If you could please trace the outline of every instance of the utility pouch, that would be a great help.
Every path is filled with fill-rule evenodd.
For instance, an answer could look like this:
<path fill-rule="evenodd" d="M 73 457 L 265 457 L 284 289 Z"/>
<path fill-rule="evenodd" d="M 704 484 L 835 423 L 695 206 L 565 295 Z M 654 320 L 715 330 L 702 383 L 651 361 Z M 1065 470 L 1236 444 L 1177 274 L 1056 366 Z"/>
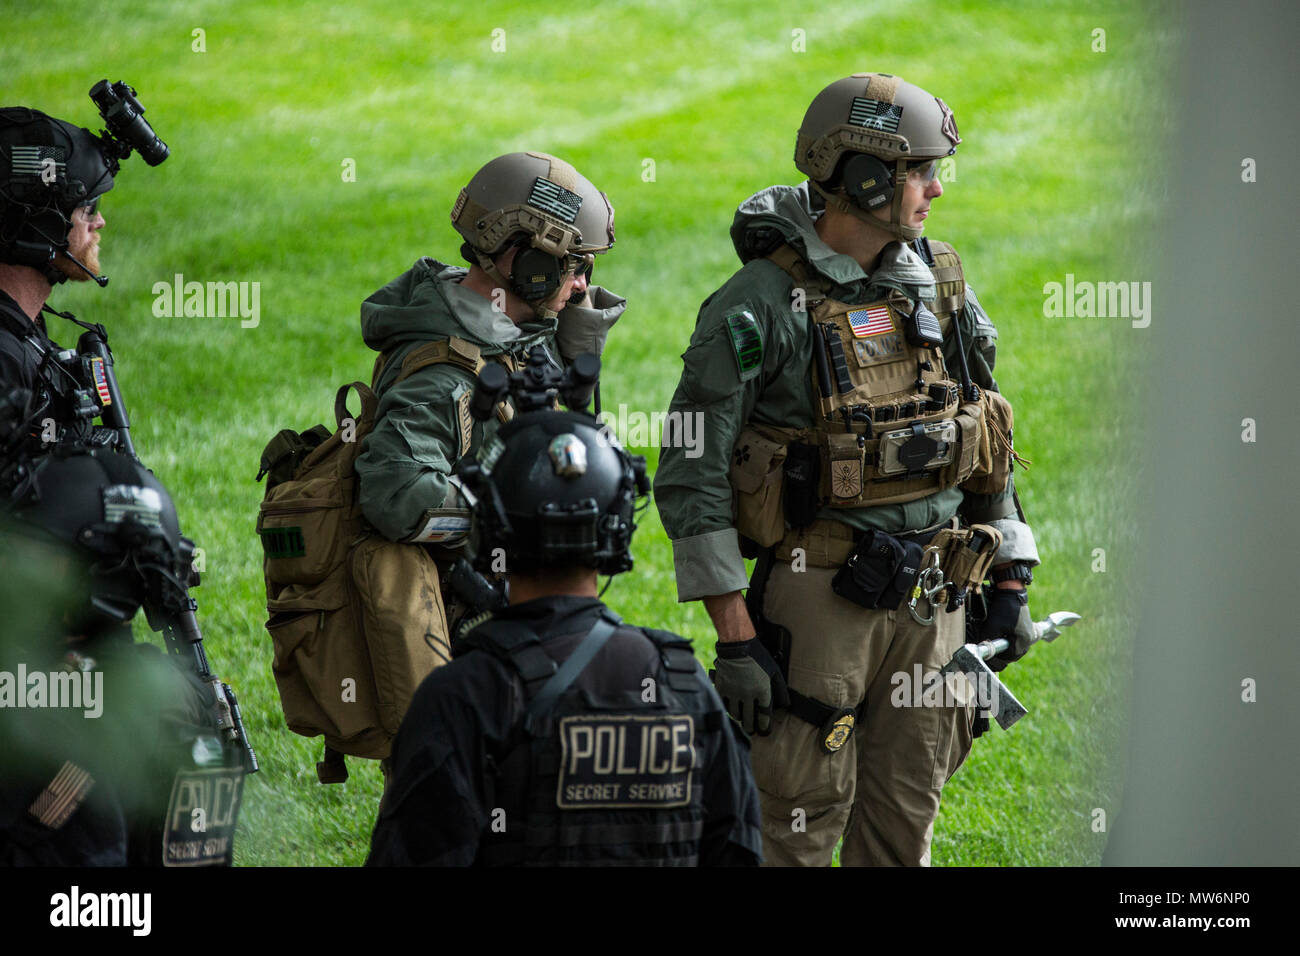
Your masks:
<path fill-rule="evenodd" d="M 976 524 L 968 528 L 957 530 L 945 528 L 936 533 L 928 546 L 938 552 L 940 565 L 946 578 L 956 589 L 958 594 L 963 594 L 981 584 L 995 559 L 1003 539 L 1002 533 L 990 525 Z"/>
<path fill-rule="evenodd" d="M 832 580 L 832 589 L 836 594 L 865 608 L 874 609 L 896 609 L 913 588 L 920 573 L 923 548 L 919 543 L 902 540 L 879 531 L 872 530 L 866 533 L 856 549 Z"/>
<path fill-rule="evenodd" d="M 730 476 L 730 481 L 736 493 L 735 526 L 740 535 L 753 541 L 760 548 L 768 547 L 781 540 L 785 531 L 782 513 L 782 486 L 785 445 L 765 437 L 756 430 L 747 427 L 741 432 L 734 447 Z"/>
<path fill-rule="evenodd" d="M 793 528 L 800 529 L 809 526 L 816 517 L 819 503 L 818 490 L 820 478 L 820 458 L 817 446 L 809 444 L 795 442 L 788 445 L 784 469 L 784 485 L 783 508 L 785 520 Z"/>
<path fill-rule="evenodd" d="M 1016 455 L 1012 446 L 1013 410 L 1009 401 L 999 393 L 988 389 L 982 389 L 979 400 L 984 407 L 984 429 L 981 439 L 979 458 L 971 475 L 961 486 L 965 490 L 977 494 L 1000 494 L 1005 490 L 1011 473 L 1014 460 L 1025 461 Z"/>

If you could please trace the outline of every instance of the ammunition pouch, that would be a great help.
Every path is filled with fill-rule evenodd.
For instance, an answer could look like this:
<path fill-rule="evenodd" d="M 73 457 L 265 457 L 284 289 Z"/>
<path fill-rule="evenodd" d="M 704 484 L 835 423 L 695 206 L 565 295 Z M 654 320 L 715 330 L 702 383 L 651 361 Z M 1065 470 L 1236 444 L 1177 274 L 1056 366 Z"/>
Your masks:
<path fill-rule="evenodd" d="M 936 533 L 926 548 L 937 552 L 940 566 L 952 588 L 947 596 L 949 610 L 953 610 L 962 600 L 965 594 L 979 589 L 995 559 L 1003 539 L 1002 533 L 990 525 L 976 524 L 967 528 L 957 529 L 945 528 Z"/>

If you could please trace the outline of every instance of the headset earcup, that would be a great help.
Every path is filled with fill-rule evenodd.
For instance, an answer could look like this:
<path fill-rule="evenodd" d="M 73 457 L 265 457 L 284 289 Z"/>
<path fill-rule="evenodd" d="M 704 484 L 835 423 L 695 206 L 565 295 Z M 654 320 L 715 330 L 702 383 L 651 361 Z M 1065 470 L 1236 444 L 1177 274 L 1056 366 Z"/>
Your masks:
<path fill-rule="evenodd" d="M 844 163 L 841 180 L 847 198 L 861 209 L 873 210 L 888 204 L 894 192 L 889 169 L 881 159 L 868 154 L 856 153 L 849 156 Z"/>
<path fill-rule="evenodd" d="M 529 247 L 518 250 L 511 269 L 510 282 L 514 292 L 526 301 L 534 302 L 547 299 L 559 289 L 562 265 L 559 258 L 536 248 Z"/>

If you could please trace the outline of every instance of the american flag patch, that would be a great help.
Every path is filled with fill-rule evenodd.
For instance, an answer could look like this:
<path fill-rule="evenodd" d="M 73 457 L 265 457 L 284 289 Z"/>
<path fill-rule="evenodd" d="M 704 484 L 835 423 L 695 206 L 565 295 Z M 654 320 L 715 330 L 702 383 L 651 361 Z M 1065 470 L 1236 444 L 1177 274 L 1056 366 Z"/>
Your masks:
<path fill-rule="evenodd" d="M 854 336 L 859 338 L 892 331 L 894 327 L 888 309 L 882 306 L 870 306 L 865 308 L 849 311 L 848 316 Z"/>
<path fill-rule="evenodd" d="M 538 177 L 535 181 L 527 203 L 553 215 L 570 225 L 575 221 L 583 199 L 578 195 L 546 179 Z"/>
<path fill-rule="evenodd" d="M 890 104 L 864 97 L 854 97 L 848 122 L 858 126 L 896 133 L 903 110 L 903 106 Z"/>
<path fill-rule="evenodd" d="M 91 359 L 92 375 L 101 406 L 106 407 L 112 404 L 110 391 L 108 385 L 102 358 L 95 357 Z"/>
<path fill-rule="evenodd" d="M 65 148 L 61 146 L 12 146 L 11 151 L 11 166 L 13 175 L 22 176 L 40 177 L 44 169 L 43 164 L 48 160 L 53 160 L 59 179 L 66 180 Z"/>

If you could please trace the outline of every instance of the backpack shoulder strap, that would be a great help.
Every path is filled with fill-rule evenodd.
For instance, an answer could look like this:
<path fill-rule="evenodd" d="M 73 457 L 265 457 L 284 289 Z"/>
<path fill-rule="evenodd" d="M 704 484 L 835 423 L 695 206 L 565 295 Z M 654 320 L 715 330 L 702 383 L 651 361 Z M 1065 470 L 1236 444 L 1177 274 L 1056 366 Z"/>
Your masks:
<path fill-rule="evenodd" d="M 512 667 L 524 682 L 526 697 L 530 697 L 558 670 L 555 662 L 542 648 L 540 639 L 533 629 L 519 621 L 490 618 L 462 636 L 452 654 L 457 657 L 475 650 L 486 652 Z"/>
<path fill-rule="evenodd" d="M 556 703 L 575 681 L 618 628 L 618 624 L 602 613 L 587 634 L 565 661 L 529 702 L 523 725 L 525 732 L 532 734 L 534 726 L 549 713 Z"/>
<path fill-rule="evenodd" d="M 462 368 L 473 376 L 478 374 L 484 364 L 479 346 L 467 340 L 453 336 L 448 338 L 423 343 L 407 353 L 392 384 L 397 384 L 416 372 L 428 366 L 438 364 L 452 364 Z M 394 350 L 388 350 L 377 356 L 372 372 L 372 388 L 377 388 Z"/>
<path fill-rule="evenodd" d="M 959 256 L 951 244 L 932 239 L 927 243 L 934 263 L 929 263 L 936 283 L 936 296 L 932 308 L 937 313 L 958 313 L 965 305 L 965 282 L 962 264 Z"/>
<path fill-rule="evenodd" d="M 644 628 L 640 631 L 659 648 L 661 661 L 668 677 L 669 686 L 675 691 L 687 693 L 696 693 L 700 686 L 696 678 L 699 665 L 689 641 L 677 634 L 671 632 Z"/>
<path fill-rule="evenodd" d="M 812 291 L 814 301 L 825 297 L 825 292 L 829 284 L 817 274 L 790 244 L 784 242 L 765 257 L 784 271 L 794 280 L 795 285 Z"/>

